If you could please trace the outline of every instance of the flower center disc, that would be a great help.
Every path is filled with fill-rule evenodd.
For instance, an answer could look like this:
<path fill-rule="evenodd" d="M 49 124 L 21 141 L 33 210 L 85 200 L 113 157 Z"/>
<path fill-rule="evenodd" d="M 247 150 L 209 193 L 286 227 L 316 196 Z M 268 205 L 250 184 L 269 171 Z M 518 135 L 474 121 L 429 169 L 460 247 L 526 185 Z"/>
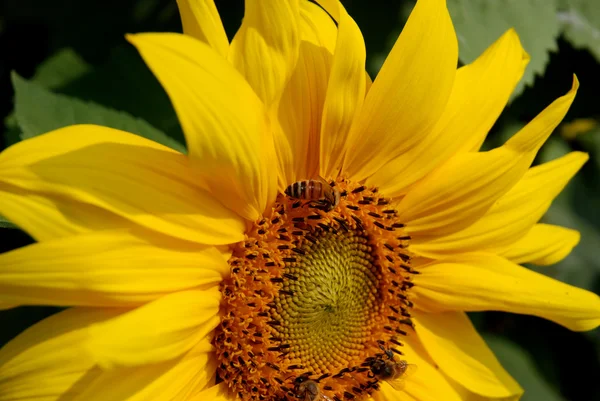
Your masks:
<path fill-rule="evenodd" d="M 394 360 L 391 352 L 402 355 L 396 348 L 411 324 L 407 291 L 412 287 L 410 259 L 407 249 L 409 237 L 403 231 L 404 225 L 397 221 L 397 212 L 389 206 L 389 200 L 380 196 L 375 189 L 370 189 L 339 179 L 334 188 L 341 193 L 339 204 L 331 210 L 319 203 L 296 199 L 282 194 L 278 196 L 270 218 L 258 220 L 248 232 L 245 241 L 235 245 L 230 260 L 231 274 L 221 285 L 223 300 L 222 320 L 214 339 L 219 365 L 216 373 L 243 400 L 266 400 L 270 401 L 304 399 L 307 395 L 301 383 L 308 380 L 315 382 L 319 392 L 337 401 L 363 398 L 377 390 L 380 377 L 372 362 Z"/>

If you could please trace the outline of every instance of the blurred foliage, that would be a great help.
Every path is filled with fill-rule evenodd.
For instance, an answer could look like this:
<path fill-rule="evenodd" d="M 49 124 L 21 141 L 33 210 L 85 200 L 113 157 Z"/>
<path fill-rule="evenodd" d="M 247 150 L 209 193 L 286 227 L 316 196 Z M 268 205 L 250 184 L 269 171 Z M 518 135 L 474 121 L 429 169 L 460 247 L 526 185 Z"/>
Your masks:
<path fill-rule="evenodd" d="M 525 401 L 538 399 L 548 401 L 564 401 L 564 398 L 557 394 L 556 388 L 546 381 L 536 368 L 530 357 L 523 348 L 503 338 L 496 335 L 487 335 L 483 337 L 497 356 L 502 365 L 516 377 L 519 378 L 520 383 L 526 384 L 527 388 L 526 395 L 521 399 Z"/>
<path fill-rule="evenodd" d="M 597 2 L 592 0 L 560 0 L 560 4 L 558 18 L 562 26 L 565 37 L 570 41 L 573 46 L 589 50 L 599 61 L 600 59 L 600 8 Z"/>
<path fill-rule="evenodd" d="M 549 52 L 557 49 L 556 41 L 560 28 L 559 21 L 556 17 L 557 7 L 557 0 L 507 0 L 503 1 L 475 0 L 448 0 L 448 6 L 457 34 L 460 52 L 460 60 L 466 64 L 473 61 L 490 45 L 508 29 L 514 28 L 518 34 L 524 49 L 530 54 L 531 59 L 523 77 L 515 91 L 515 96 L 519 95 L 526 85 L 532 85 L 536 74 L 542 74 L 549 59 Z"/>
<path fill-rule="evenodd" d="M 0 138 L 0 149 L 25 138 L 73 123 L 96 123 L 130 131 L 180 150 L 184 149 L 183 135 L 172 106 L 167 96 L 132 46 L 125 41 L 123 34 L 148 31 L 182 31 L 175 0 L 93 0 L 85 2 L 70 0 L 4 0 L 0 6 L 0 119 L 5 121 L 4 135 Z M 543 221 L 578 229 L 582 234 L 581 242 L 569 257 L 555 266 L 531 268 L 562 281 L 600 293 L 600 260 L 595 253 L 600 247 L 600 130 L 597 123 L 600 116 L 600 3 L 596 0 L 447 0 L 458 36 L 461 63 L 469 63 L 510 27 L 514 27 L 531 59 L 523 80 L 484 145 L 487 150 L 500 144 L 570 87 L 572 74 L 577 73 L 582 85 L 565 122 L 542 149 L 535 163 L 547 161 L 573 150 L 581 150 L 590 153 L 590 160 L 553 204 Z M 600 330 L 586 333 L 574 333 L 542 319 L 496 312 L 469 314 L 504 365 L 526 389 L 524 401 L 600 400 Z M 414 0 L 344 0 L 345 5 L 362 30 L 368 50 L 367 69 L 374 78 L 414 5 Z M 0 345 L 4 344 L 25 328 L 58 310 L 46 307 L 24 307 L 0 312 Z M 229 38 L 233 37 L 243 15 L 243 2 L 239 0 L 216 0 Z M 0 217 L 0 251 L 4 252 L 34 242 L 30 237 Z"/>
<path fill-rule="evenodd" d="M 182 152 L 186 152 L 184 146 L 164 133 L 158 130 L 142 119 L 134 117 L 127 113 L 111 109 L 92 102 L 87 102 L 66 95 L 53 93 L 33 81 L 29 82 L 14 73 L 12 77 L 13 86 L 15 90 L 14 106 L 16 123 L 21 131 L 20 138 L 27 139 L 56 129 L 75 124 L 95 124 L 122 130 L 142 136 Z"/>

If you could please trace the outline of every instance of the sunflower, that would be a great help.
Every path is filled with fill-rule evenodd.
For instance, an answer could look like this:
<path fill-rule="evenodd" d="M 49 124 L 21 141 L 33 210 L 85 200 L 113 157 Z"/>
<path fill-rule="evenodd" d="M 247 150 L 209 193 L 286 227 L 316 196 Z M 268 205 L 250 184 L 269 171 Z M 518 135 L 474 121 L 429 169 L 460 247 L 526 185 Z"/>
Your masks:
<path fill-rule="evenodd" d="M 230 44 L 212 0 L 178 0 L 185 34 L 151 33 L 128 36 L 170 96 L 186 136 L 188 156 L 136 135 L 100 126 L 74 125 L 16 144 L 0 153 L 0 213 L 27 231 L 38 243 L 0 255 L 0 306 L 53 305 L 70 307 L 27 329 L 0 350 L 0 400 L 337 400 L 428 400 L 519 399 L 523 389 L 502 368 L 464 312 L 495 310 L 540 316 L 577 331 L 591 330 L 600 324 L 600 297 L 520 267 L 519 263 L 552 264 L 564 258 L 578 242 L 580 234 L 570 229 L 537 223 L 557 195 L 588 158 L 578 151 L 536 167 L 530 167 L 540 147 L 565 115 L 576 94 L 578 82 L 503 145 L 487 152 L 478 150 L 520 78 L 529 59 L 513 30 L 508 31 L 472 63 L 457 69 L 457 40 L 444 0 L 419 0 L 374 83 L 365 73 L 365 45 L 358 27 L 338 1 L 247 1 L 245 19 Z"/>

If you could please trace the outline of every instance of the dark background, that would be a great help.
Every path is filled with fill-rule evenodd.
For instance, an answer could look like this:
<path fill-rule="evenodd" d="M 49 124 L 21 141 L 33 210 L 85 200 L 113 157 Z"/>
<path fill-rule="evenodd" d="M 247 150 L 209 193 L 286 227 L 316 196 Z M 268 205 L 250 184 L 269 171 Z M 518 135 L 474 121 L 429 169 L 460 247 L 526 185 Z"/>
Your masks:
<path fill-rule="evenodd" d="M 10 77 L 11 70 L 28 79 L 34 77 L 41 65 L 58 52 L 70 48 L 86 64 L 82 71 L 50 86 L 53 91 L 92 101 L 142 118 L 174 138 L 182 139 L 181 130 L 167 97 L 134 49 L 124 39 L 124 33 L 156 31 L 182 31 L 175 0 L 52 0 L 3 0 L 0 4 L 0 120 L 6 120 L 4 135 L 0 136 L 0 150 L 19 139 L 19 131 L 10 117 L 13 107 L 13 90 Z M 555 324 L 533 317 L 490 312 L 470 315 L 506 367 L 526 389 L 525 401 L 600 400 L 600 330 L 576 334 Z M 600 248 L 600 186 L 598 178 L 600 143 L 600 131 L 594 130 L 573 140 L 565 140 L 557 129 L 535 162 L 550 160 L 571 150 L 590 151 L 591 159 L 551 208 L 545 221 L 578 229 L 582 232 L 582 241 L 570 257 L 556 266 L 535 269 L 569 283 L 600 293 L 600 263 L 596 255 Z M 559 37 L 557 52 L 553 52 L 545 73 L 505 110 L 486 143 L 487 147 L 496 146 L 569 88 L 573 71 L 577 73 L 582 85 L 575 102 L 565 121 L 581 118 L 597 118 L 600 110 L 599 64 L 589 52 L 573 48 L 564 38 Z M 343 2 L 362 30 L 368 50 L 368 69 L 374 79 L 380 62 L 392 45 L 413 3 L 409 1 L 354 1 Z M 28 326 L 58 310 L 46 307 L 24 307 L 0 312 L 0 345 L 4 344 Z M 215 0 L 229 36 L 233 36 L 243 17 L 243 2 L 239 0 Z M 0 229 L 0 253 L 33 242 L 26 234 L 14 229 Z"/>

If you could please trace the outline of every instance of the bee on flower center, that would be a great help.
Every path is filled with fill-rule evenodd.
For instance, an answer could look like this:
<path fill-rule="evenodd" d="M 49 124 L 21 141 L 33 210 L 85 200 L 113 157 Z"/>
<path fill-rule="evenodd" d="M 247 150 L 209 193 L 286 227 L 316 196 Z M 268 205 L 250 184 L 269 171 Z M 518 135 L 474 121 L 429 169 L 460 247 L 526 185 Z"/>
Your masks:
<path fill-rule="evenodd" d="M 416 365 L 408 364 L 407 361 L 403 360 L 396 361 L 394 357 L 393 352 L 389 349 L 383 349 L 387 360 L 382 356 L 375 358 L 371 363 L 371 371 L 379 380 L 384 381 L 391 385 L 394 389 L 399 390 L 403 389 L 405 384 L 405 379 L 413 374 L 416 369 Z"/>
<path fill-rule="evenodd" d="M 385 379 L 392 377 L 399 366 L 389 363 L 385 352 L 392 344 L 403 346 L 402 338 L 413 325 L 408 297 L 414 271 L 411 265 L 411 254 L 407 247 L 410 240 L 389 201 L 374 188 L 340 179 L 330 183 L 321 177 L 307 179 L 281 189 L 268 216 L 257 220 L 247 234 L 246 240 L 234 245 L 229 262 L 230 274 L 220 286 L 224 308 L 222 319 L 213 340 L 219 360 L 218 375 L 242 401 L 366 401 L 376 394 Z"/>
<path fill-rule="evenodd" d="M 294 182 L 285 189 L 285 194 L 289 197 L 305 201 L 317 207 L 321 207 L 327 211 L 333 210 L 339 204 L 340 198 L 340 193 L 338 189 L 331 185 L 321 177 L 317 177 L 316 179 L 311 179 Z"/>
<path fill-rule="evenodd" d="M 305 401 L 333 401 L 328 397 L 326 396 L 320 391 L 318 383 L 312 380 L 306 379 L 308 378 L 304 376 L 300 376 L 295 380 L 296 388 L 296 395 L 300 400 Z"/>

